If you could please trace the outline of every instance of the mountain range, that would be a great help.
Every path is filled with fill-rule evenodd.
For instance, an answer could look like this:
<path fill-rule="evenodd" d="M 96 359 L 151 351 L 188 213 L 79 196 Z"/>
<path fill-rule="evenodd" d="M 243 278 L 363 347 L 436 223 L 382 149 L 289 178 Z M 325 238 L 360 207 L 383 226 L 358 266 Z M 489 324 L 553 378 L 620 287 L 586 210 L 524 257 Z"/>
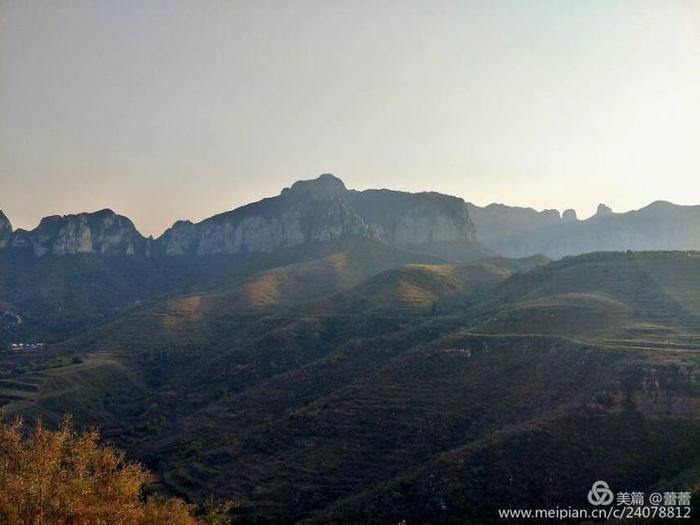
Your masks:
<path fill-rule="evenodd" d="M 35 256 L 87 253 L 156 256 L 201 256 L 205 255 L 267 253 L 312 241 L 328 241 L 350 235 L 362 236 L 397 246 L 464 260 L 476 258 L 488 253 L 511 257 L 522 257 L 539 254 L 554 258 L 596 251 L 700 249 L 700 206 L 679 206 L 659 200 L 640 210 L 617 214 L 601 204 L 595 216 L 579 221 L 573 209 L 560 214 L 557 210 L 541 211 L 495 204 L 479 207 L 455 197 L 431 192 L 414 194 L 388 190 L 349 191 L 340 179 L 327 173 L 314 180 L 298 181 L 280 194 L 195 223 L 180 219 L 157 239 L 144 238 L 130 220 L 107 209 L 92 213 L 45 217 L 33 231 L 13 230 L 7 217 L 0 212 L 0 248 L 32 251 Z"/>
<path fill-rule="evenodd" d="M 326 174 L 315 180 L 298 182 L 278 195 L 196 223 L 179 221 L 157 239 L 143 238 L 129 220 L 110 211 L 47 218 L 33 231 L 13 230 L 5 216 L 0 216 L 0 404 L 5 413 L 54 424 L 69 412 L 79 427 L 100 427 L 103 436 L 156 473 L 152 491 L 175 494 L 199 504 L 210 497 L 235 500 L 234 518 L 244 524 L 408 523 L 461 524 L 521 523 L 500 518 L 498 508 L 585 508 L 592 483 L 604 479 L 614 491 L 690 491 L 696 517 L 700 500 L 700 254 L 697 249 L 698 208 L 655 203 L 639 211 L 616 215 L 604 206 L 590 219 L 580 221 L 572 214 L 492 205 L 481 208 L 454 197 L 432 193 L 412 194 L 387 190 L 348 191 L 339 179 Z M 39 342 L 45 345 L 20 351 L 11 344 Z"/>

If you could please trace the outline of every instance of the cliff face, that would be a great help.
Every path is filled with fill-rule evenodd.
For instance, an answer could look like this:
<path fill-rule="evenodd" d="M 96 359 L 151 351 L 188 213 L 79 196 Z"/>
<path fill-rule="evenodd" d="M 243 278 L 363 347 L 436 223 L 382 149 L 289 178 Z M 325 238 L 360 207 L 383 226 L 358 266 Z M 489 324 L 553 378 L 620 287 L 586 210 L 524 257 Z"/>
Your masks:
<path fill-rule="evenodd" d="M 223 254 L 264 253 L 313 241 L 328 241 L 347 236 L 361 236 L 400 246 L 410 246 L 447 241 L 475 240 L 475 232 L 464 201 L 458 198 L 434 193 L 414 194 L 385 190 L 350 191 L 341 180 L 328 173 L 313 180 L 299 181 L 275 196 L 214 216 L 196 224 L 185 220 L 178 221 L 156 241 L 147 240 L 137 232 L 130 220 L 109 210 L 74 215 L 45 217 L 33 231 L 19 230 L 13 232 L 5 216 L 0 216 L 0 246 L 30 249 L 38 256 L 83 253 L 116 254 L 159 254 L 167 256 L 197 256 Z"/>
<path fill-rule="evenodd" d="M 475 241 L 476 233 L 465 203 L 461 198 L 435 193 L 421 193 L 415 194 L 386 190 L 367 190 L 361 192 L 353 191 L 348 193 L 347 200 L 371 227 L 377 238 L 382 241 L 401 246 L 413 246 L 423 244 L 450 241 Z"/>
<path fill-rule="evenodd" d="M 4 213 L 0 209 L 0 248 L 4 248 L 10 241 L 12 236 L 12 226 L 9 220 Z"/>
<path fill-rule="evenodd" d="M 319 199 L 307 197 L 299 201 L 282 203 L 279 214 L 232 213 L 205 221 L 194 227 L 186 237 L 189 251 L 185 246 L 174 244 L 172 236 L 176 231 L 166 233 L 162 239 L 166 253 L 193 253 L 199 255 L 271 252 L 277 249 L 313 241 L 328 241 L 347 235 L 366 235 L 368 231 L 366 226 L 359 217 L 338 198 Z"/>
<path fill-rule="evenodd" d="M 30 248 L 36 256 L 88 253 L 132 255 L 138 253 L 146 253 L 146 239 L 139 234 L 131 221 L 125 217 L 116 214 L 110 210 L 102 210 L 97 212 L 63 216 L 52 216 L 42 219 L 38 227 L 31 231 L 17 230 L 12 236 L 10 244 L 18 248 Z"/>
<path fill-rule="evenodd" d="M 349 191 L 340 179 L 326 173 L 315 180 L 299 181 L 276 197 L 263 200 L 211 218 L 196 224 L 180 220 L 157 240 L 158 247 L 167 255 L 199 255 L 267 252 L 312 241 L 327 241 L 350 235 L 367 237 L 398 245 L 411 245 L 446 240 L 473 239 L 474 231 L 463 201 L 456 198 L 432 193 L 412 194 L 385 190 Z"/>
<path fill-rule="evenodd" d="M 359 216 L 339 197 L 318 198 L 309 194 L 297 197 L 282 196 L 278 202 L 265 201 L 208 219 L 198 224 L 181 221 L 165 232 L 156 242 L 166 255 L 202 255 L 271 252 L 280 248 L 289 247 L 312 241 L 327 241 L 349 235 L 369 236 L 369 229 Z"/>

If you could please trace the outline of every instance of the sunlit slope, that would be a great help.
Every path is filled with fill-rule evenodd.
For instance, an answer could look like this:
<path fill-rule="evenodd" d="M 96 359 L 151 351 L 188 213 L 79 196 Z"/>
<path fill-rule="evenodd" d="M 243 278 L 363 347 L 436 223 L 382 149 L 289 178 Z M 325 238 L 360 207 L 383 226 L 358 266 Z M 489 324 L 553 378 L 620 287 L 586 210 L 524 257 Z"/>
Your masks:
<path fill-rule="evenodd" d="M 490 264 L 476 264 L 467 266 L 449 265 L 408 265 L 386 271 L 349 290 L 322 301 L 314 310 L 346 314 L 386 315 L 417 314 L 435 314 L 457 304 L 469 301 L 502 281 L 511 275 L 509 269 Z"/>
<path fill-rule="evenodd" d="M 308 307 L 307 312 L 322 313 L 320 312 L 348 315 L 439 315 L 483 301 L 494 287 L 516 272 L 535 267 L 550 262 L 544 257 L 535 257 L 520 259 L 496 258 L 486 259 L 482 262 L 467 264 L 410 264 L 385 271 L 350 289 L 328 297 Z"/>
<path fill-rule="evenodd" d="M 350 242 L 343 242 L 337 251 L 316 259 L 294 264 L 282 266 L 253 275 L 233 290 L 211 298 L 218 307 L 224 306 L 242 308 L 266 308 L 297 304 L 347 289 L 382 271 L 408 263 L 443 263 L 439 258 L 426 254 L 410 252 L 363 238 L 357 238 Z"/>

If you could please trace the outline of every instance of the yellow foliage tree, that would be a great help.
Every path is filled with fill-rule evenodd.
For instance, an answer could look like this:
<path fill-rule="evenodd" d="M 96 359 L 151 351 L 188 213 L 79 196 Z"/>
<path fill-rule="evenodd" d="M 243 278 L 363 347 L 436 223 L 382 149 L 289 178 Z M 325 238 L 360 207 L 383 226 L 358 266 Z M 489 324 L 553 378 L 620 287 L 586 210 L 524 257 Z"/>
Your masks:
<path fill-rule="evenodd" d="M 37 422 L 33 433 L 23 436 L 21 420 L 9 423 L 2 419 L 0 423 L 0 523 L 12 525 L 196 525 L 197 521 L 192 516 L 192 507 L 177 499 L 148 498 L 145 502 L 141 497 L 142 488 L 148 477 L 147 471 L 139 464 L 126 461 L 123 453 L 109 447 L 100 445 L 98 433 L 94 431 L 78 433 L 73 430 L 70 420 L 66 419 L 56 431 L 50 431 Z"/>

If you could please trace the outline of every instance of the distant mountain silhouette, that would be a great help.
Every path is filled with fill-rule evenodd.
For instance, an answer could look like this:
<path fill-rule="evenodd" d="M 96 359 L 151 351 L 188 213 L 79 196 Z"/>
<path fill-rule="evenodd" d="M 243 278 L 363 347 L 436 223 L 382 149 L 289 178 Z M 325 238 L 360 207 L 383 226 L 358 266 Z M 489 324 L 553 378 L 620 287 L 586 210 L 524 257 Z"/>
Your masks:
<path fill-rule="evenodd" d="M 615 213 L 608 207 L 601 204 L 596 214 L 585 220 L 577 220 L 571 209 L 561 218 L 556 210 L 536 211 L 530 208 L 519 208 L 493 204 L 482 208 L 467 203 L 470 215 L 475 225 L 479 242 L 505 256 L 520 257 L 540 253 L 553 258 L 598 251 L 653 250 L 690 250 L 700 248 L 700 206 L 682 206 L 662 201 L 657 201 L 642 209 L 623 213 Z"/>

